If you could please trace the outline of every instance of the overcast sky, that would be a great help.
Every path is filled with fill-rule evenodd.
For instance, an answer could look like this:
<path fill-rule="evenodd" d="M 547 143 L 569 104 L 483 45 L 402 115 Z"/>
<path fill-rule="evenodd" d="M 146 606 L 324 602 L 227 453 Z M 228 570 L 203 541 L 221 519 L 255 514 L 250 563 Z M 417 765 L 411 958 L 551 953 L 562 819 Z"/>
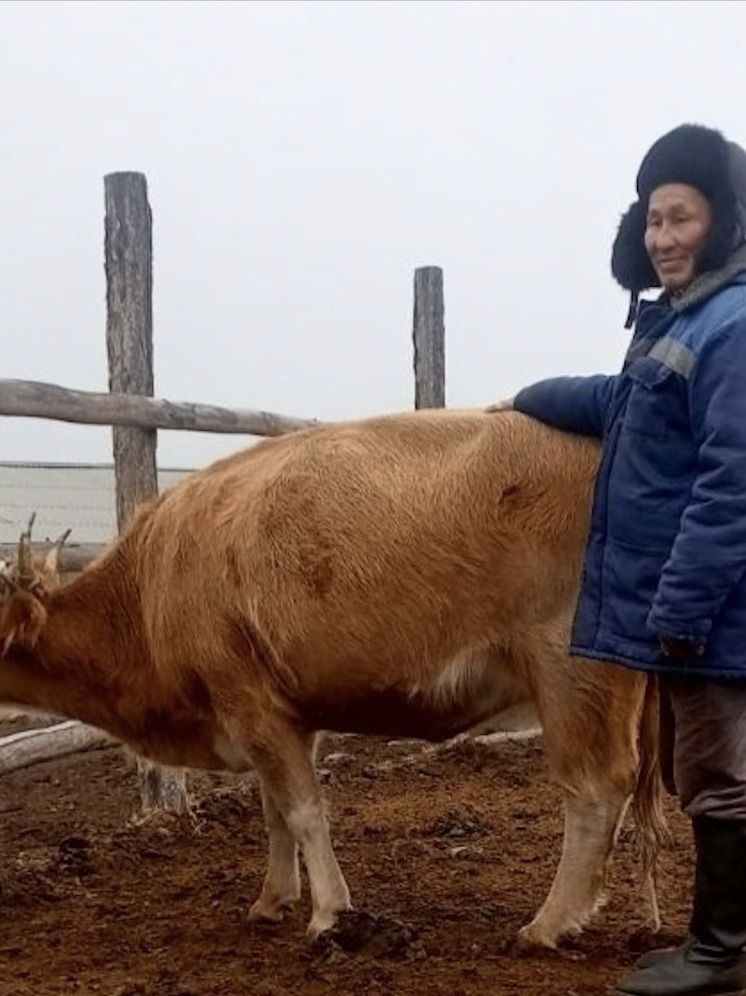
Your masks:
<path fill-rule="evenodd" d="M 634 196 L 634 175 L 644 152 L 658 135 L 685 120 L 705 123 L 746 144 L 746 3 L 705 0 L 546 2 L 479 0 L 227 0 L 51 0 L 0 1 L 0 217 L 3 223 L 0 280 L 1 377 L 46 381 L 81 390 L 107 391 L 103 249 L 103 176 L 124 169 L 146 173 L 154 219 L 155 396 L 331 420 L 410 408 L 413 403 L 411 324 L 413 269 L 429 264 L 444 267 L 448 405 L 481 406 L 545 375 L 616 370 L 624 353 L 626 297 L 609 276 L 610 247 L 619 218 Z M 5 417 L 0 444 L 0 460 L 110 461 L 110 429 Z M 158 459 L 162 465 L 197 466 L 245 444 L 245 437 L 162 431 Z"/>

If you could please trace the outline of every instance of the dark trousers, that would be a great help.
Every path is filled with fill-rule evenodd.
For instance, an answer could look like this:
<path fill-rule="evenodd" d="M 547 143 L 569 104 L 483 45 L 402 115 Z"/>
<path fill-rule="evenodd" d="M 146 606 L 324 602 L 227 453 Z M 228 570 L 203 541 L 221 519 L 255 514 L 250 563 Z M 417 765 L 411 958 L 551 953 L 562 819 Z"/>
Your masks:
<path fill-rule="evenodd" d="M 693 817 L 705 815 L 713 818 L 739 821 L 746 825 L 746 681 L 714 680 L 660 675 L 661 704 L 661 744 L 663 773 L 671 775 L 684 812 Z"/>

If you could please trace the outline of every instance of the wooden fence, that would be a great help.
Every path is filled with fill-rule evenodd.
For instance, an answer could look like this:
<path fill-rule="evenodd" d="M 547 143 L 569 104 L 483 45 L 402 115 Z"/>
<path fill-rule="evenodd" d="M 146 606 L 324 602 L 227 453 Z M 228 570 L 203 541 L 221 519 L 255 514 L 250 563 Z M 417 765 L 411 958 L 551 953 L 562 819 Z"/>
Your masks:
<path fill-rule="evenodd" d="M 229 409 L 199 403 L 161 400 L 153 398 L 152 217 L 144 174 L 125 172 L 105 176 L 105 256 L 109 393 L 91 393 L 34 381 L 0 379 L 0 416 L 34 417 L 74 423 L 112 425 L 118 526 L 120 530 L 136 505 L 157 491 L 156 454 L 157 431 L 163 429 L 274 436 L 318 424 L 314 419 L 298 418 L 257 410 Z M 415 270 L 413 332 L 415 389 L 415 408 L 442 407 L 445 403 L 445 377 L 443 276 L 441 268 L 430 266 Z M 45 733 L 46 743 L 39 742 L 41 734 L 0 740 L 0 772 L 7 770 L 12 751 L 15 767 L 52 756 L 101 739 L 78 728 L 80 724 L 61 723 Z M 184 774 L 141 762 L 138 770 L 143 808 L 159 807 L 181 812 L 187 808 Z M 100 552 L 100 547 L 72 543 L 63 549 L 59 564 L 63 573 L 76 572 Z M 0 559 L 14 557 L 15 546 L 0 544 Z"/>

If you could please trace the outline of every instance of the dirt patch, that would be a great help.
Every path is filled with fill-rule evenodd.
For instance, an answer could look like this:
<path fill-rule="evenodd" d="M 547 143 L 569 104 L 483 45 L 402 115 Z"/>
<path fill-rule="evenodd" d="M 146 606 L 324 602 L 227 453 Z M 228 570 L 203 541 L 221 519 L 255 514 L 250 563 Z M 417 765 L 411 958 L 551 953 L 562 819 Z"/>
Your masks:
<path fill-rule="evenodd" d="M 610 877 L 610 900 L 591 928 L 557 954 L 519 956 L 512 947 L 517 929 L 531 918 L 545 896 L 558 860 L 562 834 L 559 794 L 547 783 L 539 740 L 420 754 L 415 762 L 405 760 L 418 746 L 351 737 L 328 739 L 321 757 L 335 846 L 357 907 L 330 936 L 311 942 L 303 932 L 310 915 L 307 892 L 299 908 L 277 927 L 250 925 L 246 913 L 258 893 L 264 871 L 266 844 L 257 788 L 252 780 L 202 775 L 190 777 L 196 821 L 165 819 L 138 824 L 129 820 L 138 806 L 134 768 L 119 748 L 96 750 L 5 776 L 0 783 L 0 996 L 287 996 L 369 996 L 598 996 L 611 991 L 614 980 L 647 945 L 675 940 L 685 932 L 692 852 L 686 821 L 669 805 L 674 836 L 662 859 L 661 903 L 665 929 L 656 939 L 645 930 L 642 885 L 629 831 L 623 831 Z"/>

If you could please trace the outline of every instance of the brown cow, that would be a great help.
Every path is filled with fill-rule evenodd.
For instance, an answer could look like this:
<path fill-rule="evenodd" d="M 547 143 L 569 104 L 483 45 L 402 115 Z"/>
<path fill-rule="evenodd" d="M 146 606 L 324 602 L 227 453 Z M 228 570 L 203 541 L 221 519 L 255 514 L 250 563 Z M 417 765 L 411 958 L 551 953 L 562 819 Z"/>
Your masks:
<path fill-rule="evenodd" d="M 348 889 L 333 853 L 313 762 L 317 730 L 435 739 L 450 737 L 520 702 L 534 701 L 541 720 L 550 773 L 563 792 L 566 824 L 561 860 L 547 900 L 521 934 L 525 942 L 551 947 L 587 922 L 599 900 L 607 860 L 630 798 L 652 853 L 661 826 L 653 718 L 656 704 L 641 674 L 602 664 L 569 659 L 566 650 L 599 452 L 597 443 L 550 429 L 516 413 L 429 411 L 312 428 L 257 445 L 191 476 L 141 509 L 121 538 L 79 577 L 56 591 L 33 591 L 20 580 L 12 583 L 0 608 L 0 700 L 75 717 L 108 731 L 146 757 L 170 765 L 239 771 L 252 766 L 259 774 L 269 838 L 269 867 L 251 917 L 274 921 L 300 897 L 299 849 L 307 867 L 312 899 L 311 934 L 323 932 L 350 903 Z M 28 576 L 30 546 L 21 542 L 19 579 Z"/>

